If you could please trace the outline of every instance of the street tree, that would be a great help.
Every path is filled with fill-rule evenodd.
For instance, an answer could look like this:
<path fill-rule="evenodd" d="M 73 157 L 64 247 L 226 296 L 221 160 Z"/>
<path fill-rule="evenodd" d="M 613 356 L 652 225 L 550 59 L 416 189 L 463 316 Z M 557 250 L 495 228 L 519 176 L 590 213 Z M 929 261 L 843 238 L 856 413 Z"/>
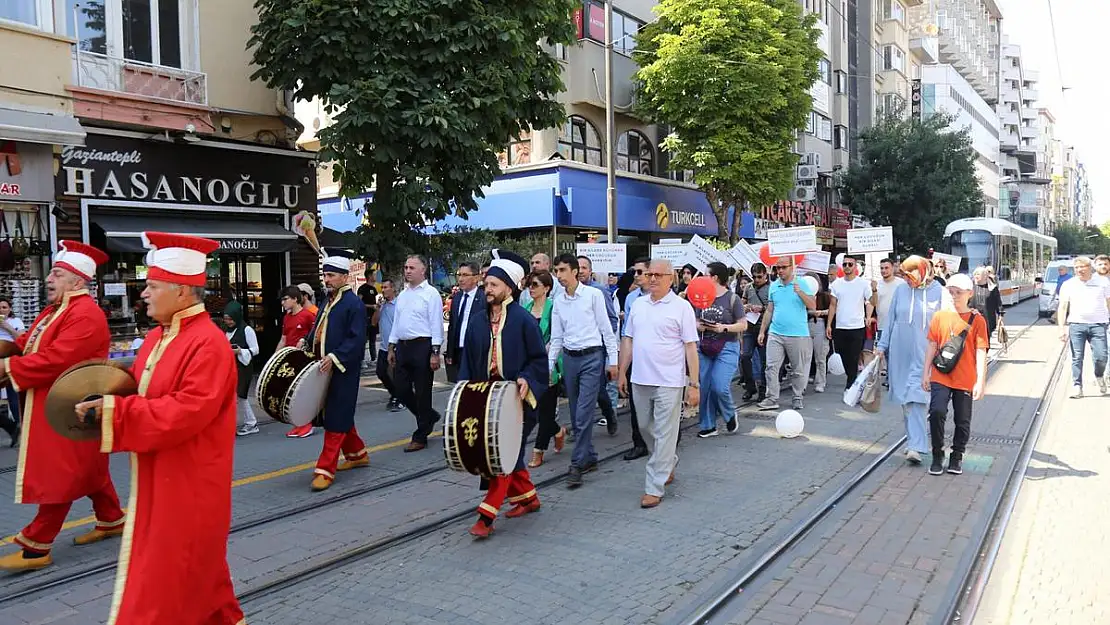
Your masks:
<path fill-rule="evenodd" d="M 430 250 L 426 226 L 455 213 L 463 217 L 477 208 L 476 199 L 500 172 L 496 155 L 510 139 L 526 131 L 557 126 L 566 118 L 563 107 L 555 98 L 563 89 L 558 61 L 544 47 L 574 42 L 573 0 L 488 0 L 422 0 L 414 3 L 391 0 L 256 0 L 258 20 L 248 44 L 258 69 L 251 77 L 272 88 L 291 90 L 297 100 L 320 99 L 333 123 L 320 131 L 321 160 L 334 162 L 334 171 L 344 195 L 355 196 L 373 187 L 374 193 L 365 210 L 367 219 L 359 229 L 359 252 L 388 266 L 398 267 L 406 254 Z"/>
<path fill-rule="evenodd" d="M 656 8 L 658 20 L 646 26 L 637 37 L 638 110 L 642 115 L 672 130 L 661 147 L 671 153 L 671 167 L 676 170 L 694 170 L 694 180 L 705 192 L 716 217 L 719 238 L 736 243 L 740 234 L 741 210 L 736 210 L 729 224 L 728 207 L 763 207 L 785 198 L 794 181 L 798 156 L 792 152 L 798 130 L 804 128 L 813 103 L 809 90 L 818 76 L 818 62 L 822 55 L 817 43 L 816 15 L 803 15 L 798 0 L 662 0 Z"/>
<path fill-rule="evenodd" d="M 1064 222 L 1057 224 L 1053 235 L 1057 241 L 1057 254 L 1066 255 L 1094 255 L 1110 253 L 1110 239 L 1106 235 L 1103 229 L 1093 226 L 1086 226 Z"/>
<path fill-rule="evenodd" d="M 941 113 L 916 120 L 903 115 L 900 110 L 879 116 L 875 124 L 859 135 L 859 160 L 851 164 L 840 180 L 842 202 L 877 226 L 892 226 L 895 243 L 901 253 L 925 254 L 930 247 L 939 247 L 947 224 L 958 219 L 983 215 L 984 201 L 974 167 L 976 157 L 968 130 L 953 127 L 954 117 Z"/>

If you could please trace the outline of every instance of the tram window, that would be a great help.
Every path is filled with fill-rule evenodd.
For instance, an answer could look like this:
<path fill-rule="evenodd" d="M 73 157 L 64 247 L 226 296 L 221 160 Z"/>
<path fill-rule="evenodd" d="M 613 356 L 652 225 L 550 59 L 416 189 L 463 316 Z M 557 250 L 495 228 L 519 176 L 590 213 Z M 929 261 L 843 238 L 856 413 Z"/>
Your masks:
<path fill-rule="evenodd" d="M 1017 238 L 1011 235 L 999 235 L 996 239 L 998 247 L 999 265 L 1006 268 L 1006 272 L 1005 276 L 1000 272 L 999 279 L 1011 280 L 1015 278 L 1013 274 L 1021 275 L 1019 267 L 1020 259 Z"/>
<path fill-rule="evenodd" d="M 966 230 L 953 233 L 949 238 L 949 253 L 966 259 L 968 268 L 993 264 L 995 241 L 989 232 L 981 230 Z"/>
<path fill-rule="evenodd" d="M 1003 265 L 998 271 L 998 277 L 999 281 L 1008 281 L 1012 280 L 1011 270 L 1009 266 Z"/>
<path fill-rule="evenodd" d="M 1035 257 L 1034 243 L 1031 241 L 1022 241 L 1021 256 L 1021 268 L 1018 273 L 1019 278 L 1024 279 L 1031 279 L 1035 273 Z"/>

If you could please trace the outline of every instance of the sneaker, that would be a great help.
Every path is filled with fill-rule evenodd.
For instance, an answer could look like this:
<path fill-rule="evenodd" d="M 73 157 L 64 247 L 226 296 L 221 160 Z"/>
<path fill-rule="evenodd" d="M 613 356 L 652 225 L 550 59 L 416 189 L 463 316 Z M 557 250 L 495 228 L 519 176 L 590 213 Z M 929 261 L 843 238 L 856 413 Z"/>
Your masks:
<path fill-rule="evenodd" d="M 738 430 L 738 420 L 734 414 L 732 419 L 726 422 L 726 430 L 729 434 L 734 433 Z"/>
<path fill-rule="evenodd" d="M 949 459 L 946 473 L 958 475 L 963 473 L 962 468 L 962 460 L 960 456 L 954 453 Z"/>
<path fill-rule="evenodd" d="M 707 438 L 714 437 L 719 435 L 717 428 L 713 428 L 699 431 L 700 432 L 696 435 L 700 438 Z"/>
<path fill-rule="evenodd" d="M 406 410 L 406 406 L 399 400 L 394 400 L 393 404 L 389 407 L 390 412 L 398 412 Z"/>
<path fill-rule="evenodd" d="M 1083 397 L 1083 390 L 1081 384 L 1075 384 L 1071 393 L 1069 397 L 1074 399 Z"/>
<path fill-rule="evenodd" d="M 1100 392 L 1103 395 L 1107 394 L 1108 389 L 1107 388 L 1107 381 L 1105 377 L 1098 377 L 1097 381 Z"/>
<path fill-rule="evenodd" d="M 943 454 L 934 454 L 928 473 L 931 475 L 942 475 L 944 472 L 944 458 Z"/>
<path fill-rule="evenodd" d="M 286 433 L 286 438 L 306 438 L 312 435 L 315 429 L 311 423 L 304 426 L 295 427 Z"/>
<path fill-rule="evenodd" d="M 257 425 L 248 426 L 244 424 L 237 429 L 236 434 L 238 436 L 246 436 L 258 433 L 260 431 Z"/>
<path fill-rule="evenodd" d="M 815 385 L 814 390 L 817 393 L 822 393 L 825 391 L 825 387 L 822 385 Z"/>
<path fill-rule="evenodd" d="M 797 410 L 803 410 L 804 406 L 802 398 L 794 398 L 792 401 L 792 409 Z"/>
<path fill-rule="evenodd" d="M 598 426 L 603 427 L 607 427 L 608 423 L 608 421 L 605 417 L 601 417 L 595 421 L 595 425 Z"/>
<path fill-rule="evenodd" d="M 742 402 L 749 402 L 753 400 L 757 395 L 756 391 L 745 391 L 742 397 Z"/>
<path fill-rule="evenodd" d="M 566 483 L 568 489 L 575 489 L 583 485 L 582 471 L 578 467 L 571 465 L 568 472 L 567 482 Z"/>
<path fill-rule="evenodd" d="M 910 450 L 906 454 L 906 458 L 907 462 L 916 466 L 922 464 L 922 459 L 918 451 Z"/>
<path fill-rule="evenodd" d="M 778 410 L 780 406 L 777 400 L 765 398 L 756 405 L 759 410 Z"/>

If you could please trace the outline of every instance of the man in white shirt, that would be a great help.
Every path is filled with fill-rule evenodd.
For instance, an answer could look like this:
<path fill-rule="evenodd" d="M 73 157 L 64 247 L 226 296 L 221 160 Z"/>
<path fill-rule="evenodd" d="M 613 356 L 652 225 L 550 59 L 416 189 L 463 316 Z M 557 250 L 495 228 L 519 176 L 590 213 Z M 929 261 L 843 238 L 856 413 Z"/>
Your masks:
<path fill-rule="evenodd" d="M 597 455 L 592 443 L 593 409 L 607 377 L 614 380 L 617 373 L 618 345 L 607 314 L 605 300 L 606 296 L 601 290 L 583 285 L 578 280 L 578 262 L 574 255 L 562 254 L 555 261 L 555 276 L 565 289 L 554 301 L 551 323 L 551 337 L 548 357 L 550 370 L 554 371 L 559 355 L 563 354 L 563 372 L 572 424 L 576 437 L 567 484 L 569 488 L 577 488 L 583 484 L 582 474 L 597 469 Z"/>
<path fill-rule="evenodd" d="M 431 398 L 434 373 L 440 366 L 440 350 L 443 342 L 442 301 L 439 291 L 426 281 L 427 265 L 421 256 L 409 256 L 404 265 L 405 287 L 397 298 L 393 324 L 388 341 L 388 361 L 394 372 L 394 383 L 401 400 L 416 417 L 417 427 L 405 452 L 422 451 L 427 445 L 427 440 L 440 416 L 433 408 Z"/>
<path fill-rule="evenodd" d="M 459 291 L 452 296 L 448 320 L 447 343 L 443 350 L 445 359 L 447 379 L 453 383 L 458 381 L 458 368 L 468 325 L 475 312 L 480 311 L 485 301 L 485 291 L 479 286 L 480 266 L 474 262 L 467 262 L 459 265 L 456 275 Z"/>
<path fill-rule="evenodd" d="M 876 345 L 881 336 L 893 298 L 894 291 L 898 284 L 903 283 L 894 275 L 894 261 L 889 258 L 885 258 L 880 261 L 880 271 L 881 279 L 877 282 L 876 305 L 876 317 L 878 325 L 878 333 L 876 337 Z"/>
<path fill-rule="evenodd" d="M 672 292 L 673 268 L 669 261 L 652 261 L 646 275 L 648 282 L 646 297 L 639 297 L 632 307 L 623 329 L 619 382 L 621 393 L 627 396 L 629 391 L 625 375 L 634 360 L 631 379 L 633 401 L 640 407 L 639 422 L 647 434 L 644 439 L 650 442 L 651 454 L 647 462 L 645 492 L 641 499 L 641 508 L 652 508 L 660 504 L 666 485 L 673 481 L 677 457 L 675 453 L 680 427 L 681 409 L 684 391 L 688 405 L 697 407 L 699 400 L 699 367 L 697 322 L 692 305 Z"/>
<path fill-rule="evenodd" d="M 616 304 L 606 285 L 595 280 L 592 268 L 592 262 L 587 256 L 577 255 L 578 279 L 581 284 L 598 289 L 606 296 L 604 300 L 610 325 L 615 337 L 619 331 L 619 316 L 616 309 Z M 596 424 L 606 426 L 609 436 L 615 436 L 618 432 L 618 422 L 616 418 L 615 409 L 618 400 L 616 383 L 614 379 L 603 385 L 598 398 L 598 406 L 603 416 Z"/>
<path fill-rule="evenodd" d="M 1057 313 L 1058 324 L 1061 330 L 1061 341 L 1069 341 L 1071 345 L 1073 388 L 1070 398 L 1081 398 L 1083 394 L 1082 375 L 1086 345 L 1090 343 L 1094 365 L 1094 371 L 1101 394 L 1107 394 L 1107 381 L 1104 376 L 1107 364 L 1107 328 L 1110 323 L 1110 280 L 1100 275 L 1094 275 L 1092 260 L 1084 255 L 1073 260 L 1074 276 L 1063 284 L 1059 293 L 1059 305 Z"/>
<path fill-rule="evenodd" d="M 851 387 L 857 378 L 859 361 L 866 338 L 866 322 L 872 311 L 874 299 L 874 292 L 871 282 L 858 276 L 857 259 L 850 255 L 845 255 L 842 262 L 844 277 L 836 279 L 830 286 L 831 299 L 829 313 L 829 317 L 833 319 L 826 327 L 826 337 L 833 340 L 835 350 L 841 356 L 847 377 L 846 387 Z"/>

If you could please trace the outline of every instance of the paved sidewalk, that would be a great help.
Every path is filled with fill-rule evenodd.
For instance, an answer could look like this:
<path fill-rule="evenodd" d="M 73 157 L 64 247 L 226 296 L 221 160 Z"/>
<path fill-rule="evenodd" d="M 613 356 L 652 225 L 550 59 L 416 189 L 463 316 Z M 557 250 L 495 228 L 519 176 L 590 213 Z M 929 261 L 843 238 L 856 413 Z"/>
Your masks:
<path fill-rule="evenodd" d="M 923 467 L 911 467 L 896 455 L 844 500 L 831 516 L 744 591 L 744 596 L 715 617 L 711 622 L 756 625 L 925 625 L 942 603 L 973 535 L 985 518 L 987 501 L 1007 472 L 1024 430 L 1037 408 L 1062 346 L 1053 327 L 1036 325 L 1010 349 L 1007 360 L 997 368 L 988 383 L 987 397 L 975 404 L 971 438 L 962 476 L 929 476 Z"/>
<path fill-rule="evenodd" d="M 1110 622 L 1110 589 L 1106 586 L 1106 562 L 1110 555 L 1110 539 L 1104 507 L 1110 499 L 1110 397 L 1099 396 L 1093 381 L 1093 366 L 1087 357 L 1085 399 L 1067 399 L 1071 387 L 1070 368 L 1062 375 L 1027 472 L 1018 501 L 1003 540 L 1000 553 L 974 623 L 978 625 L 1030 625 L 1046 623 L 1073 625 L 1104 625 Z"/>

